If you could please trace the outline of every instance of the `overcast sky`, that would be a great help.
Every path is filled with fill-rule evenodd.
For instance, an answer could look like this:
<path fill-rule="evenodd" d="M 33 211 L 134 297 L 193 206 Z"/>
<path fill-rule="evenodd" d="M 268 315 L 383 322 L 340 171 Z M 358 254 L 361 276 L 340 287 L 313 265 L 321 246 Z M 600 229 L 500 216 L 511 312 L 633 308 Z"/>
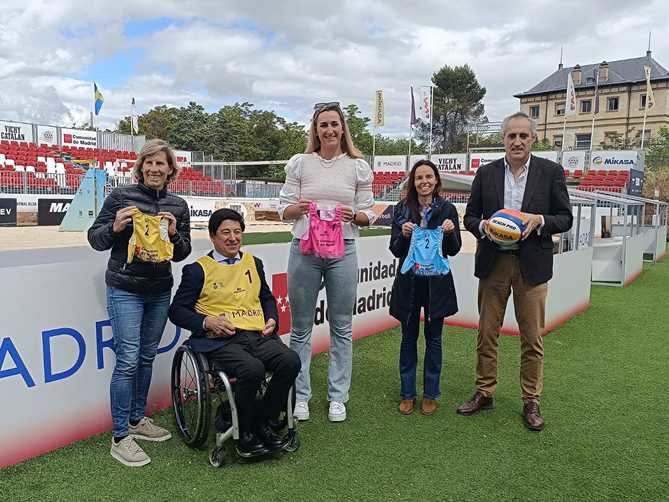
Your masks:
<path fill-rule="evenodd" d="M 669 2 L 640 0 L 554 1 L 472 1 L 341 0 L 337 2 L 291 1 L 75 0 L 68 1 L 2 0 L 0 23 L 0 118 L 60 125 L 87 122 L 93 101 L 92 81 L 96 81 L 106 98 L 99 119 L 101 127 L 113 127 L 129 110 L 132 95 L 141 114 L 159 104 L 182 106 L 193 99 L 210 111 L 243 100 L 300 123 L 308 121 L 313 102 L 337 100 L 344 104 L 355 103 L 370 117 L 376 88 L 385 91 L 386 126 L 381 132 L 392 135 L 405 133 L 409 117 L 409 86 L 425 84 L 441 66 L 469 64 L 487 91 L 484 103 L 489 121 L 499 120 L 519 107 L 513 94 L 529 89 L 556 69 L 563 44 L 565 66 L 644 56 L 651 30 L 653 57 L 667 69 L 669 62 Z"/>

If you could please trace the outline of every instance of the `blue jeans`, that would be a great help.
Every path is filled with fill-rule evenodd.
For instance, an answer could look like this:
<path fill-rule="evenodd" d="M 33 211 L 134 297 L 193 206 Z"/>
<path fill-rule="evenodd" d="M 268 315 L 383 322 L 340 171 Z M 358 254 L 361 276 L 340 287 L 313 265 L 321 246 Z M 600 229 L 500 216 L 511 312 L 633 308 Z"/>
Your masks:
<path fill-rule="evenodd" d="M 426 303 L 419 284 L 417 284 L 415 296 L 410 314 L 406 321 L 402 323 L 402 336 L 400 348 L 399 368 L 400 374 L 400 393 L 401 399 L 413 399 L 417 398 L 416 381 L 417 355 L 417 343 L 420 327 L 420 314 L 421 306 Z M 440 396 L 440 376 L 442 364 L 442 333 L 444 318 L 431 318 L 428 322 L 426 317 L 424 324 L 425 346 L 423 377 L 423 398 L 436 399 Z"/>
<path fill-rule="evenodd" d="M 301 370 L 295 382 L 296 400 L 308 402 L 311 396 L 310 373 L 310 364 L 312 347 L 311 338 L 315 317 L 318 294 L 323 281 L 326 289 L 328 316 L 330 331 L 330 358 L 328 376 L 328 401 L 347 402 L 351 382 L 352 368 L 352 315 L 356 297 L 358 269 L 355 239 L 345 239 L 345 256 L 337 259 L 324 259 L 309 255 L 302 255 L 299 246 L 299 240 L 293 239 L 289 256 L 288 269 L 288 293 L 291 310 L 291 319 L 290 348 L 298 353 L 301 363 Z"/>
<path fill-rule="evenodd" d="M 112 433 L 114 437 L 121 437 L 128 434 L 128 422 L 139 420 L 144 416 L 152 374 L 152 366 L 167 320 L 171 291 L 142 295 L 107 286 L 107 307 L 112 327 L 116 360 L 111 380 L 110 389 L 112 424 Z"/>

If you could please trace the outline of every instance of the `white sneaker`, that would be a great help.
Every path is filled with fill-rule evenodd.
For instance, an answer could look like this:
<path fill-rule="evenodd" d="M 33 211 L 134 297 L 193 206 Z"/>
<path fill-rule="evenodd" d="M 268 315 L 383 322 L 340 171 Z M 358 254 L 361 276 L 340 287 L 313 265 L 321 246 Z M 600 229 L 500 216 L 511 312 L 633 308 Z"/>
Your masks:
<path fill-rule="evenodd" d="M 294 417 L 299 421 L 305 421 L 309 419 L 310 415 L 308 404 L 308 402 L 301 401 L 297 401 L 295 405 L 294 412 Z"/>
<path fill-rule="evenodd" d="M 346 407 L 344 403 L 339 402 L 335 401 L 331 401 L 329 407 L 328 419 L 332 422 L 340 422 L 346 420 Z"/>
<path fill-rule="evenodd" d="M 143 466 L 151 462 L 149 457 L 135 441 L 132 436 L 128 435 L 119 442 L 115 443 L 113 437 L 112 439 L 110 455 L 124 465 L 132 467 L 138 467 Z"/>
<path fill-rule="evenodd" d="M 134 439 L 138 439 L 158 442 L 167 440 L 171 438 L 171 434 L 168 430 L 154 424 L 152 419 L 144 416 L 137 425 L 128 424 L 128 434 L 134 437 Z"/>

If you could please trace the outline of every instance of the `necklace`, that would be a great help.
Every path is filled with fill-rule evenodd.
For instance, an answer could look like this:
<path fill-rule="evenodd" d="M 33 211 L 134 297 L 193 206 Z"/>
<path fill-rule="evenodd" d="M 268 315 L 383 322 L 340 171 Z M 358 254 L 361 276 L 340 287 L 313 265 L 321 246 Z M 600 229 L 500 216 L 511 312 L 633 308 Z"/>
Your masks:
<path fill-rule="evenodd" d="M 343 153 L 331 159 L 325 159 L 318 154 L 316 154 L 318 157 L 320 164 L 325 168 L 332 168 L 336 163 L 336 162 L 346 155 Z"/>

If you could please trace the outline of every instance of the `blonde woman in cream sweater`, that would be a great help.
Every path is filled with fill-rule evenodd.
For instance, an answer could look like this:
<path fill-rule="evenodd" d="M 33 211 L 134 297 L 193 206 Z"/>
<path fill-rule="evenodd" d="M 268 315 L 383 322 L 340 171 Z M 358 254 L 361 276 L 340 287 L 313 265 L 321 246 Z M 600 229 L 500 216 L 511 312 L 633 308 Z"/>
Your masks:
<path fill-rule="evenodd" d="M 288 293 L 291 310 L 290 348 L 299 354 L 302 367 L 296 381 L 296 396 L 295 417 L 299 420 L 309 420 L 311 338 L 319 289 L 324 286 L 326 290 L 330 331 L 330 359 L 328 377 L 329 420 L 333 422 L 345 421 L 352 371 L 352 314 L 356 298 L 358 271 L 355 240 L 359 235 L 359 227 L 366 226 L 374 219 L 372 186 L 373 174 L 361 152 L 354 146 L 340 104 L 332 102 L 316 104 L 310 126 L 309 141 L 305 153 L 293 156 L 286 166 L 286 180 L 280 194 L 279 212 L 282 220 L 293 221 L 293 236 L 288 265 Z M 299 240 L 308 230 L 309 203 L 313 201 L 327 204 L 340 203 L 345 247 L 344 257 L 338 258 L 320 258 L 313 255 L 303 255 L 300 250 Z"/>

